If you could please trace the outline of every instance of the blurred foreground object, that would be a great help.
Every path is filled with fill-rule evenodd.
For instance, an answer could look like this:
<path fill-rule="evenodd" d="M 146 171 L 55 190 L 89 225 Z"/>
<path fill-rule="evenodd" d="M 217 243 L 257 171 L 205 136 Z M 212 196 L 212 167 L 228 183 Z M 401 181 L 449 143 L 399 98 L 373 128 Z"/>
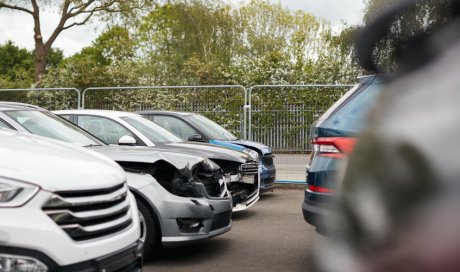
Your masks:
<path fill-rule="evenodd" d="M 460 146 L 458 142 L 460 131 L 460 79 L 458 72 L 460 65 L 460 30 L 459 1 L 451 1 L 451 19 L 428 35 L 415 35 L 399 44 L 408 55 L 394 59 L 400 69 L 391 78 L 361 137 L 351 158 L 344 177 L 337 218 L 329 226 L 332 237 L 319 256 L 323 259 L 321 263 L 326 271 L 460 271 L 460 236 L 458 232 L 460 228 Z M 437 1 L 405 1 L 394 6 L 368 26 L 358 38 L 358 52 L 363 67 L 377 72 L 381 71 L 372 58 L 374 46 L 392 30 L 392 22 L 403 12 L 408 11 L 423 3 Z"/>

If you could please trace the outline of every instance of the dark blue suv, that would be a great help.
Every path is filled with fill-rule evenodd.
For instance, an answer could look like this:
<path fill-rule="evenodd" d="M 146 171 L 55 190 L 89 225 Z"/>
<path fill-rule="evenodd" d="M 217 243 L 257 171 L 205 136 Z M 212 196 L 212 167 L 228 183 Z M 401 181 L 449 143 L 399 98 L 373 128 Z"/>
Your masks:
<path fill-rule="evenodd" d="M 330 213 L 330 207 L 335 199 L 336 193 L 340 186 L 338 177 L 340 165 L 347 156 L 352 153 L 356 140 L 356 136 L 362 131 L 368 113 L 378 96 L 384 83 L 383 79 L 377 76 L 367 76 L 359 79 L 359 83 L 349 91 L 320 117 L 312 128 L 311 133 L 313 151 L 308 163 L 306 177 L 307 185 L 304 202 L 302 206 L 304 218 L 309 223 L 321 229 L 323 223 L 324 217 Z"/>

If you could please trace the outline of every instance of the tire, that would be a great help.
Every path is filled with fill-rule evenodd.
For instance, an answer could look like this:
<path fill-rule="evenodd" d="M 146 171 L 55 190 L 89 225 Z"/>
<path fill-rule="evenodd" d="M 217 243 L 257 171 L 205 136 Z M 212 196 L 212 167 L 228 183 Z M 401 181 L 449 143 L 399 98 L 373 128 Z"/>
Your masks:
<path fill-rule="evenodd" d="M 160 247 L 160 234 L 158 226 L 152 214 L 145 204 L 141 201 L 137 200 L 137 204 L 139 213 L 139 217 L 141 226 L 141 239 L 144 243 L 144 251 L 143 249 L 144 256 L 144 260 L 154 256 L 159 251 Z"/>

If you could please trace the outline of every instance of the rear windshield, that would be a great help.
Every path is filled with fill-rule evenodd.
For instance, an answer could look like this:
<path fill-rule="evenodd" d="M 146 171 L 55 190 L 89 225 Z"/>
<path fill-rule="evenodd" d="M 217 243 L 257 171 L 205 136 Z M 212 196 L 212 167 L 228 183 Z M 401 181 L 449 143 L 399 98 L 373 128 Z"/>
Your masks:
<path fill-rule="evenodd" d="M 323 129 L 330 129 L 334 131 L 353 134 L 359 133 L 361 131 L 369 112 L 376 100 L 382 88 L 382 83 L 376 82 L 363 89 L 359 90 L 353 95 L 341 106 L 324 121 L 320 126 Z"/>

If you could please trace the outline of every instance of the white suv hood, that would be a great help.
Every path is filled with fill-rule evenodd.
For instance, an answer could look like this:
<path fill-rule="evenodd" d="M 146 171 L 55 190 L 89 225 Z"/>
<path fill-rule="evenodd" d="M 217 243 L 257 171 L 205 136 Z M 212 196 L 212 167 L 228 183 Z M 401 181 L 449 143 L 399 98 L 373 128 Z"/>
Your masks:
<path fill-rule="evenodd" d="M 117 185 L 126 180 L 125 172 L 116 163 L 105 157 L 90 150 L 61 142 L 27 134 L 23 134 L 8 130 L 0 129 L 0 176 L 7 178 L 14 179 L 35 184 L 48 191 L 87 190 L 110 187 Z"/>

